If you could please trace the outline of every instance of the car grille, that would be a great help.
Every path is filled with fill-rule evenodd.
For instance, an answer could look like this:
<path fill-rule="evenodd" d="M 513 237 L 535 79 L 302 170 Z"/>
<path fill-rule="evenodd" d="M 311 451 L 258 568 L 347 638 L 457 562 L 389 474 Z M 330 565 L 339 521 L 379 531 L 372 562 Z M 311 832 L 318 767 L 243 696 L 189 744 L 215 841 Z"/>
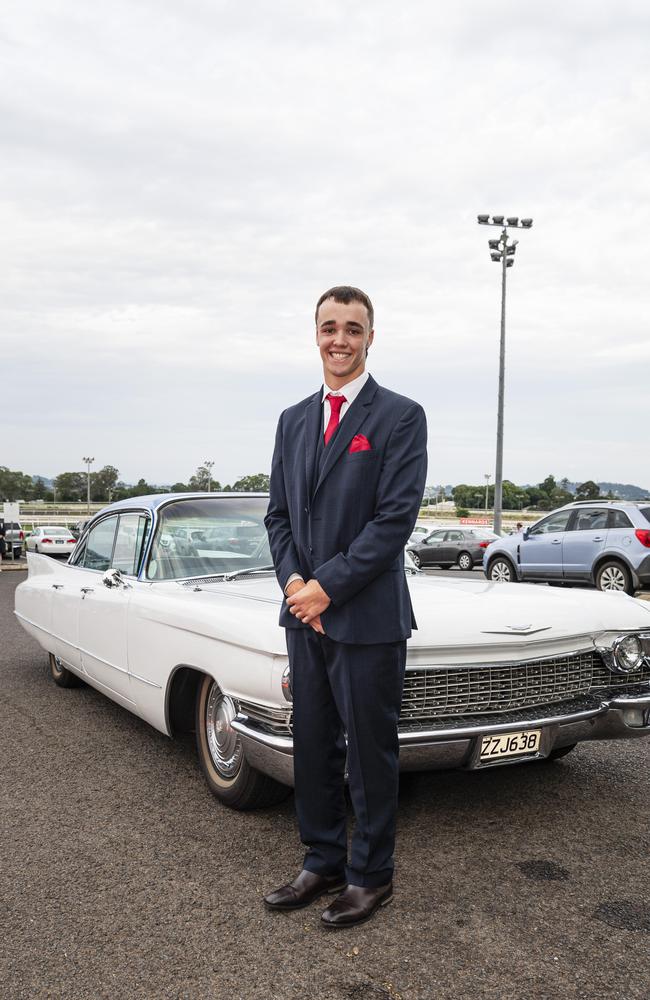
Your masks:
<path fill-rule="evenodd" d="M 286 708 L 277 708 L 241 700 L 238 704 L 241 712 L 251 720 L 259 724 L 261 728 L 276 735 L 291 736 L 291 723 L 292 709 L 288 704 Z"/>
<path fill-rule="evenodd" d="M 472 716 L 512 711 L 528 707 L 542 706 L 576 698 L 595 690 L 628 687 L 650 679 L 650 669 L 646 663 L 643 668 L 627 675 L 610 673 L 597 651 L 587 651 L 571 655 L 535 660 L 519 663 L 464 667 L 427 667 L 406 671 L 400 723 L 401 728 L 410 729 L 434 723 L 439 720 L 462 715 Z"/>
<path fill-rule="evenodd" d="M 626 690 L 634 692 L 636 686 L 650 680 L 650 663 L 629 674 L 611 674 L 596 651 L 587 651 L 571 655 L 513 663 L 466 667 L 426 667 L 406 671 L 399 730 L 405 732 L 438 727 L 443 720 L 446 727 L 470 723 L 477 725 L 485 715 L 504 716 L 504 721 L 527 721 L 527 709 L 563 703 L 562 709 L 568 712 L 594 707 L 594 700 L 588 697 L 592 692 Z M 239 709 L 262 729 L 279 736 L 292 736 L 292 707 L 277 708 L 239 700 Z"/>

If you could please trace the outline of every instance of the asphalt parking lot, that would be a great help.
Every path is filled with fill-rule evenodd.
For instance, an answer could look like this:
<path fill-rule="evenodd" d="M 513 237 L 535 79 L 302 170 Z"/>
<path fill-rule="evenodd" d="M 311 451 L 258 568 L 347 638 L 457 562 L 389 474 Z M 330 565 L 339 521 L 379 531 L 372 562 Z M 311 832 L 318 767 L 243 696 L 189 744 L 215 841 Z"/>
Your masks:
<path fill-rule="evenodd" d="M 529 998 L 647 1000 L 650 990 L 650 741 L 586 744 L 555 764 L 533 764 L 483 771 L 405 775 L 401 788 L 395 901 L 368 924 L 350 931 L 328 932 L 319 928 L 320 905 L 289 915 L 266 913 L 259 898 L 298 870 L 301 858 L 291 798 L 273 809 L 247 814 L 231 812 L 211 798 L 199 773 L 192 745 L 172 742 L 90 688 L 61 690 L 48 680 L 44 651 L 20 629 L 12 614 L 14 588 L 25 576 L 18 572 L 0 574 L 0 613 L 2 701 L 0 814 L 2 826 L 0 992 L 2 998 L 206 1000 L 213 998 L 303 1000 L 525 1000 Z"/>

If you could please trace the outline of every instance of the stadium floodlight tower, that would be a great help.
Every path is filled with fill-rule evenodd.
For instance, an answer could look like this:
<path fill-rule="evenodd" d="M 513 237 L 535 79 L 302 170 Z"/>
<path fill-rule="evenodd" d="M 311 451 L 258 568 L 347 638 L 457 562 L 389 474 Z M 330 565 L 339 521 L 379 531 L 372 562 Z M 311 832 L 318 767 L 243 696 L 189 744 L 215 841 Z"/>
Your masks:
<path fill-rule="evenodd" d="M 504 387 L 505 361 L 506 268 L 513 267 L 518 240 L 508 241 L 508 228 L 530 229 L 533 224 L 532 218 L 507 217 L 496 215 L 479 214 L 477 218 L 479 225 L 497 226 L 502 230 L 499 239 L 488 239 L 491 261 L 501 263 L 502 277 L 501 315 L 497 431 L 494 503 L 494 532 L 500 535 L 502 526 L 503 460 Z"/>
<path fill-rule="evenodd" d="M 87 512 L 88 518 L 90 515 L 90 497 L 91 489 L 90 485 L 91 481 L 91 466 L 95 461 L 94 457 L 84 456 L 83 461 L 87 468 Z"/>

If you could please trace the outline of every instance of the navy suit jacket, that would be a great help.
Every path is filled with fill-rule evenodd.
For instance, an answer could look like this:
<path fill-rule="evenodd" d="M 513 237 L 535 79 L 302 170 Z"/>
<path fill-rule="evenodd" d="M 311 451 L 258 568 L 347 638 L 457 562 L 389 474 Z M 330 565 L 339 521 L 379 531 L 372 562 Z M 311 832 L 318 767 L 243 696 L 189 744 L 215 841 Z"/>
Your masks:
<path fill-rule="evenodd" d="M 427 463 L 425 413 L 419 404 L 382 387 L 369 377 L 325 450 L 319 474 L 317 470 L 318 437 L 323 433 L 322 391 L 283 411 L 278 424 L 270 481 L 270 503 L 265 521 L 278 580 L 283 591 L 292 573 L 299 573 L 305 581 L 315 577 L 332 601 L 320 619 L 327 636 L 338 642 L 361 644 L 392 642 L 407 639 L 415 625 L 404 569 L 404 547 L 415 524 L 424 491 Z M 283 600 L 279 624 L 289 628 L 311 628 L 296 620 Z M 353 437 L 362 433 L 370 443 L 371 450 L 349 452 Z"/>

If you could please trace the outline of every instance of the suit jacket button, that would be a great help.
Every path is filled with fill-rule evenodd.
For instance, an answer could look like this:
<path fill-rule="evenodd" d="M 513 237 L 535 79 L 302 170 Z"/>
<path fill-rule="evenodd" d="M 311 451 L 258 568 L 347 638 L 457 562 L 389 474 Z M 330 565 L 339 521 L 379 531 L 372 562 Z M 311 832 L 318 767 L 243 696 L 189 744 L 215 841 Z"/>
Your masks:
<path fill-rule="evenodd" d="M 313 553 L 313 549 L 310 545 L 309 550 L 310 555 L 314 554 Z"/>

